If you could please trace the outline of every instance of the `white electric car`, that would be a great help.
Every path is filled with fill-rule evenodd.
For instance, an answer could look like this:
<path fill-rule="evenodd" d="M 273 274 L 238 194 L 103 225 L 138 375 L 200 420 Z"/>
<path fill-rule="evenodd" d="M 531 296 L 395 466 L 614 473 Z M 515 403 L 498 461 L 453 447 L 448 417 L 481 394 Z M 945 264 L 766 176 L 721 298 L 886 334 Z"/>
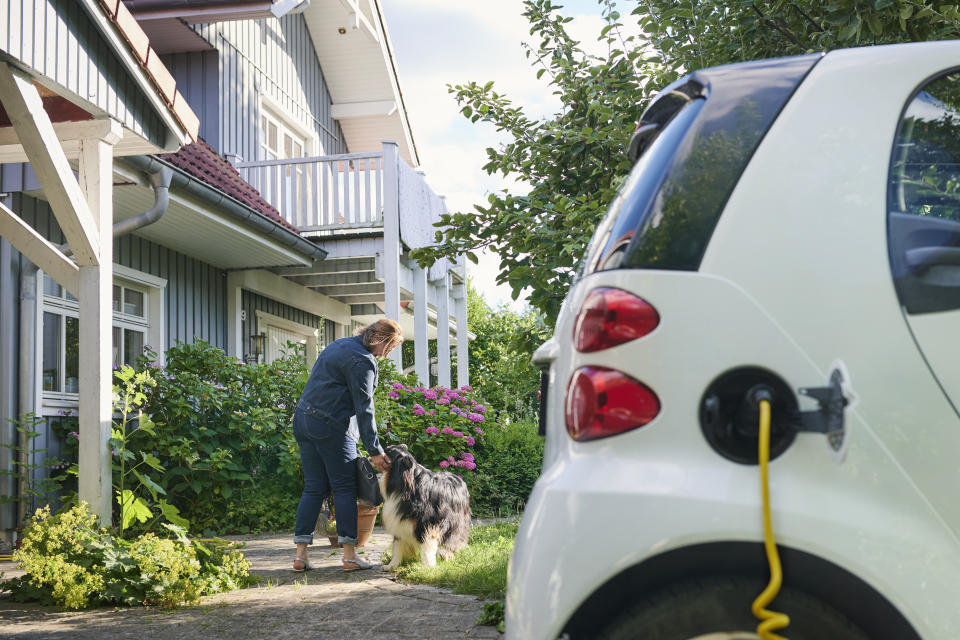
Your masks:
<path fill-rule="evenodd" d="M 770 608 L 790 614 L 791 625 L 778 632 L 792 640 L 960 638 L 960 75 L 960 41 L 871 47 L 698 70 L 664 90 L 649 107 L 630 147 L 637 164 L 595 234 L 581 274 L 563 306 L 554 335 L 533 357 L 545 371 L 540 422 L 546 438 L 544 466 L 524 515 L 511 562 L 507 599 L 506 636 L 515 640 L 621 638 L 671 640 L 757 638 L 750 603 L 768 582 L 769 568 L 764 554 L 755 390 L 764 388 L 773 396 L 770 483 L 773 531 L 783 563 L 783 589 Z"/>

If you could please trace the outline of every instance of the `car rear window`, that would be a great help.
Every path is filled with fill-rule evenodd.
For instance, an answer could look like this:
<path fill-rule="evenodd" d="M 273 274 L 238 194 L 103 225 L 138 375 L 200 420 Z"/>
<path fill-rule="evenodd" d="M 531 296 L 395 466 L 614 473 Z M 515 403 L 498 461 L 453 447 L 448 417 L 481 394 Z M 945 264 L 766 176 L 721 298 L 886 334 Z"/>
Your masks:
<path fill-rule="evenodd" d="M 728 198 L 758 144 L 790 96 L 821 55 L 812 55 L 736 64 L 699 71 L 665 89 L 643 115 L 660 109 L 661 100 L 670 100 L 675 109 L 679 88 L 692 85 L 700 88 L 677 111 L 635 165 L 596 232 L 584 263 L 584 273 L 615 268 L 648 268 L 678 270 L 697 270 L 714 228 Z"/>

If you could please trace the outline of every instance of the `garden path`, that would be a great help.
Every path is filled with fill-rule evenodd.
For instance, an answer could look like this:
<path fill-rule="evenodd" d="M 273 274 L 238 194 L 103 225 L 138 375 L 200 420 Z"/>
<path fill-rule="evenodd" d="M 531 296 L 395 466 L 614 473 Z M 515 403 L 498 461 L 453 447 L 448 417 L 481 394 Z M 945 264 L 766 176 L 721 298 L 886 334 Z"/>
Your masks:
<path fill-rule="evenodd" d="M 241 640 L 299 640 L 322 637 L 337 640 L 381 640 L 394 639 L 447 640 L 451 638 L 500 638 L 493 627 L 475 625 L 483 603 L 476 597 L 453 594 L 436 588 L 399 583 L 378 569 L 342 573 L 340 549 L 331 548 L 325 540 L 311 548 L 311 561 L 317 569 L 301 575 L 290 570 L 294 550 L 290 534 L 236 537 L 246 542 L 245 554 L 252 564 L 251 572 L 264 577 L 259 586 L 203 598 L 200 605 L 168 610 L 153 608 L 100 608 L 83 611 L 62 611 L 52 607 L 12 602 L 0 596 L 0 639 L 141 640 L 177 640 L 193 638 Z M 391 538 L 378 527 L 363 551 L 365 557 L 378 563 Z M 19 574 L 13 563 L 0 563 L 0 570 L 8 578 Z"/>

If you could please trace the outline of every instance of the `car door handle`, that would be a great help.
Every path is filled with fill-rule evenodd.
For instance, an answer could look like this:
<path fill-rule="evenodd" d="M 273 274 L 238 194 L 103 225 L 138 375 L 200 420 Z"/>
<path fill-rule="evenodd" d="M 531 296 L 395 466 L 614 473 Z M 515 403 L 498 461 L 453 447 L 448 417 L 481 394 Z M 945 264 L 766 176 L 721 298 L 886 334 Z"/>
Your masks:
<path fill-rule="evenodd" d="M 921 269 L 933 266 L 960 266 L 960 247 L 923 247 L 908 249 L 905 253 L 906 261 L 909 267 L 913 269 Z"/>

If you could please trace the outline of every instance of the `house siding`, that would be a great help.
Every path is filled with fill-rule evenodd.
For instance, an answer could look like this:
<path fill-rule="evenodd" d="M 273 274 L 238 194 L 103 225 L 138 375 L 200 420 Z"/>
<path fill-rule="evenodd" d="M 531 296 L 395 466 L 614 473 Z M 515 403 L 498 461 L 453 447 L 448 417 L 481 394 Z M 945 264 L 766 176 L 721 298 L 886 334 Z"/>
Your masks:
<path fill-rule="evenodd" d="M 260 153 L 259 124 L 261 109 L 258 94 L 266 94 L 302 127 L 314 132 L 319 148 L 313 148 L 313 155 L 326 155 L 346 153 L 347 149 L 340 126 L 330 115 L 332 101 L 303 16 L 298 13 L 278 19 L 261 19 L 194 25 L 194 29 L 219 51 L 220 77 L 219 147 L 214 147 L 224 155 L 238 155 L 245 160 L 262 160 Z"/>
<path fill-rule="evenodd" d="M 0 49 L 37 73 L 58 83 L 85 100 L 119 120 L 130 129 L 156 144 L 166 146 L 166 128 L 140 88 L 77 0 L 6 0 L 0 7 Z"/>
<path fill-rule="evenodd" d="M 225 272 L 208 264 L 134 235 L 128 235 L 114 240 L 114 262 L 167 280 L 165 291 L 165 340 L 168 347 L 179 341 L 188 343 L 200 339 L 222 349 L 226 349 L 226 279 Z M 56 244 L 64 243 L 65 239 L 49 206 L 46 202 L 21 194 L 13 194 L 12 209 L 47 239 Z"/>
<path fill-rule="evenodd" d="M 175 79 L 179 90 L 200 121 L 199 134 L 212 148 L 220 152 L 220 115 L 219 110 L 220 84 L 219 56 L 217 51 L 198 51 L 194 52 L 172 54 L 161 56 L 161 60 Z"/>
<path fill-rule="evenodd" d="M 198 338 L 222 349 L 226 349 L 226 273 L 215 267 L 134 235 L 128 235 L 115 240 L 114 259 L 116 263 L 168 280 L 165 289 L 165 338 L 168 349 L 178 341 L 190 343 Z M 12 362 L 13 380 L 6 380 L 0 374 L 0 381 L 8 390 L 0 389 L 0 417 L 14 418 L 21 410 L 17 405 L 16 387 L 18 354 L 16 347 L 19 315 L 19 272 L 23 256 L 10 246 L 9 259 L 0 265 L 0 304 L 14 308 L 14 327 L 7 333 L 0 334 L 0 366 Z M 15 193 L 6 200 L 10 208 L 48 240 L 57 244 L 64 242 L 64 237 L 48 204 L 44 201 L 19 193 Z M 47 456 L 59 456 L 61 444 L 53 429 L 57 417 L 50 417 L 38 426 L 39 435 L 31 443 L 30 463 L 35 466 L 32 473 L 34 482 L 48 474 L 42 463 Z M 5 421 L 0 427 L 0 442 L 16 442 L 16 428 Z M 0 530 L 13 521 L 3 519 L 13 517 L 5 505 L 0 505 Z M 4 462 L 0 457 L 0 469 L 10 468 Z M 0 245 L 0 257 L 8 254 Z"/>

